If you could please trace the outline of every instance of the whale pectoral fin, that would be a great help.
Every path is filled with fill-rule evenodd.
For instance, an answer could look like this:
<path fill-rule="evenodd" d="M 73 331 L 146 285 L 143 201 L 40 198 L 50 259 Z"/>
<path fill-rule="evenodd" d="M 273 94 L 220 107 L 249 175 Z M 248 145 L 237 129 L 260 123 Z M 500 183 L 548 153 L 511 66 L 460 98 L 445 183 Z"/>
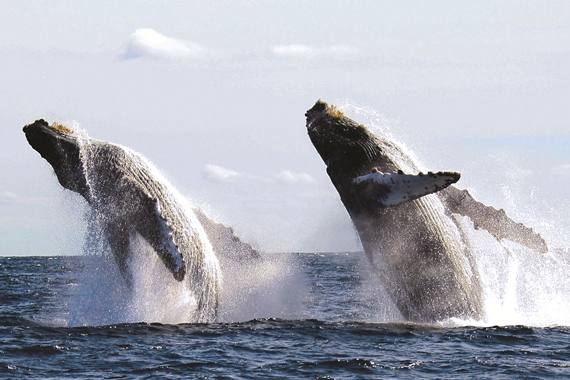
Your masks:
<path fill-rule="evenodd" d="M 401 172 L 393 173 L 385 173 L 374 171 L 368 175 L 360 176 L 353 180 L 354 185 L 359 196 L 368 196 L 375 200 L 385 207 L 395 206 L 441 190 L 458 181 L 460 177 L 460 173 L 454 172 L 420 173 L 416 175 L 405 174 Z"/>
<path fill-rule="evenodd" d="M 153 248 L 157 253 L 165 265 L 172 273 L 174 277 L 177 281 L 182 281 L 186 273 L 186 268 L 183 255 L 175 243 L 171 227 L 161 214 L 159 205 L 157 200 L 147 197 L 146 202 L 147 217 L 138 221 L 138 231 Z"/>
<path fill-rule="evenodd" d="M 129 194 L 128 198 L 132 201 L 131 207 L 135 208 L 132 222 L 136 230 L 151 246 L 156 252 L 166 266 L 172 273 L 175 279 L 179 281 L 183 280 L 186 272 L 186 268 L 182 254 L 176 245 L 173 236 L 173 232 L 169 224 L 162 215 L 158 201 L 152 197 L 134 180 L 125 176 L 121 181 L 121 186 Z"/>
<path fill-rule="evenodd" d="M 514 221 L 507 216 L 504 210 L 499 210 L 475 200 L 467 190 L 461 190 L 452 186 L 442 193 L 444 202 L 450 211 L 468 217 L 473 221 L 475 228 L 481 228 L 486 230 L 498 240 L 507 239 L 528 247 L 538 252 L 543 253 L 549 252 L 547 244 L 540 234 L 536 233 L 533 229 Z"/>

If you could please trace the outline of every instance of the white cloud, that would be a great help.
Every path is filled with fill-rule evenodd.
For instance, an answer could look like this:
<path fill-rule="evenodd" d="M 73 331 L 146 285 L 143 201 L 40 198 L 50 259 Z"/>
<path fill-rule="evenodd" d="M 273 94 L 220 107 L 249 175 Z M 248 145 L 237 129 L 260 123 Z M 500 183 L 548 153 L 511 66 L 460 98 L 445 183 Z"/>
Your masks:
<path fill-rule="evenodd" d="M 212 180 L 222 182 L 232 181 L 242 177 L 241 173 L 224 168 L 216 165 L 209 164 L 204 167 L 203 172 L 204 178 Z"/>
<path fill-rule="evenodd" d="M 144 57 L 155 58 L 167 58 L 171 59 L 197 57 L 204 55 L 205 49 L 198 45 L 190 41 L 180 40 L 168 37 L 150 28 L 139 28 L 131 35 L 127 43 L 125 50 L 119 59 L 126 60 Z"/>
<path fill-rule="evenodd" d="M 294 44 L 290 45 L 279 45 L 272 48 L 273 53 L 279 56 L 310 56 L 314 54 L 314 49 L 308 46 L 300 44 Z"/>
<path fill-rule="evenodd" d="M 318 182 L 310 175 L 306 173 L 299 173 L 284 169 L 279 172 L 280 173 L 269 175 L 259 175 L 248 173 L 242 173 L 235 171 L 216 165 L 209 164 L 204 166 L 202 173 L 205 179 L 217 182 L 233 182 L 239 179 L 244 183 L 250 184 L 251 182 L 260 183 L 264 183 L 270 186 L 277 184 L 293 184 L 297 185 L 308 184 L 314 184 Z"/>
<path fill-rule="evenodd" d="M 314 48 L 310 46 L 301 44 L 293 44 L 289 45 L 278 45 L 273 47 L 272 51 L 275 55 L 283 57 L 302 57 L 323 56 L 327 57 L 338 56 L 349 56 L 358 54 L 360 52 L 357 48 L 347 45 L 338 45 L 322 48 Z"/>
<path fill-rule="evenodd" d="M 312 184 L 317 182 L 313 177 L 306 173 L 297 173 L 287 170 L 282 170 L 276 177 L 279 181 L 285 183 L 294 184 L 303 183 Z"/>

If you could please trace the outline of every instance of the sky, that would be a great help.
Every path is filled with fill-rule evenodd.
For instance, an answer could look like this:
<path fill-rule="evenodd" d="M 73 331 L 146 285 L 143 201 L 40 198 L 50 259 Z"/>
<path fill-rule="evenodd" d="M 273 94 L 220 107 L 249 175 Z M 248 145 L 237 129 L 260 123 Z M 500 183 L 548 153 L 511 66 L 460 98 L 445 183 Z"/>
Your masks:
<path fill-rule="evenodd" d="M 91 137 L 128 146 L 149 158 L 185 196 L 220 222 L 231 225 L 244 240 L 265 251 L 350 251 L 360 249 L 357 236 L 321 161 L 306 133 L 304 113 L 320 98 L 338 106 L 358 122 L 385 130 L 401 142 L 430 170 L 457 170 L 463 174 L 458 186 L 469 189 L 477 199 L 501 209 L 543 234 L 552 246 L 569 247 L 570 207 L 567 188 L 570 184 L 570 1 L 434 1 L 167 1 L 0 1 L 0 179 L 0 255 L 51 255 L 80 253 L 85 231 L 85 203 L 79 196 L 60 187 L 50 166 L 28 145 L 20 128 L 38 118 L 66 123 L 87 131 Z"/>

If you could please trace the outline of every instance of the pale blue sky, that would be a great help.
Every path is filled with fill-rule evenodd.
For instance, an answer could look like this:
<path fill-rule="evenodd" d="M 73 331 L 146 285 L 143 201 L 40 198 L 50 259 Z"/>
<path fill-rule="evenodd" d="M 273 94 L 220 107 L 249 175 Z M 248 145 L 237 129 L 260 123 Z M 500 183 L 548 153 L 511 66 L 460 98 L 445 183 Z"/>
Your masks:
<path fill-rule="evenodd" d="M 311 2 L 229 1 L 97 1 L 0 1 L 0 126 L 4 138 L 0 140 L 0 255 L 79 253 L 82 239 L 82 200 L 60 188 L 48 164 L 28 146 L 20 127 L 38 118 L 78 123 L 93 137 L 126 145 L 144 154 L 159 167 L 183 194 L 209 211 L 259 248 L 272 251 L 295 250 L 358 250 L 357 237 L 320 160 L 305 133 L 304 113 L 318 97 L 346 108 L 349 115 L 364 123 L 373 122 L 387 129 L 414 151 L 429 169 L 461 170 L 460 187 L 469 188 L 477 197 L 534 226 L 557 245 L 568 246 L 570 165 L 570 75 L 570 3 L 563 1 L 464 2 L 366 1 Z"/>

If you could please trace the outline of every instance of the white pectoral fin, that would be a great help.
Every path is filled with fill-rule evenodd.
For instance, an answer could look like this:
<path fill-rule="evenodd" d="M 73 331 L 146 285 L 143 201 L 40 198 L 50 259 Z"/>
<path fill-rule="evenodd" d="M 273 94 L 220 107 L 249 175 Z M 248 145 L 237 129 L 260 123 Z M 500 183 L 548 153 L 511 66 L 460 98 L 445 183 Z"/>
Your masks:
<path fill-rule="evenodd" d="M 401 172 L 393 173 L 385 173 L 374 171 L 372 173 L 355 178 L 353 182 L 360 196 L 368 196 L 375 200 L 386 207 L 395 206 L 441 190 L 458 181 L 460 177 L 460 173 L 454 172 L 420 173 L 415 175 L 405 174 Z"/>
<path fill-rule="evenodd" d="M 516 222 L 507 216 L 504 210 L 499 210 L 475 200 L 467 190 L 461 190 L 451 185 L 444 193 L 443 199 L 448 209 L 452 212 L 469 217 L 474 223 L 475 228 L 480 228 L 486 230 L 498 240 L 507 239 L 528 247 L 538 252 L 543 253 L 548 252 L 548 246 L 544 239 L 537 232 L 521 223 Z"/>

